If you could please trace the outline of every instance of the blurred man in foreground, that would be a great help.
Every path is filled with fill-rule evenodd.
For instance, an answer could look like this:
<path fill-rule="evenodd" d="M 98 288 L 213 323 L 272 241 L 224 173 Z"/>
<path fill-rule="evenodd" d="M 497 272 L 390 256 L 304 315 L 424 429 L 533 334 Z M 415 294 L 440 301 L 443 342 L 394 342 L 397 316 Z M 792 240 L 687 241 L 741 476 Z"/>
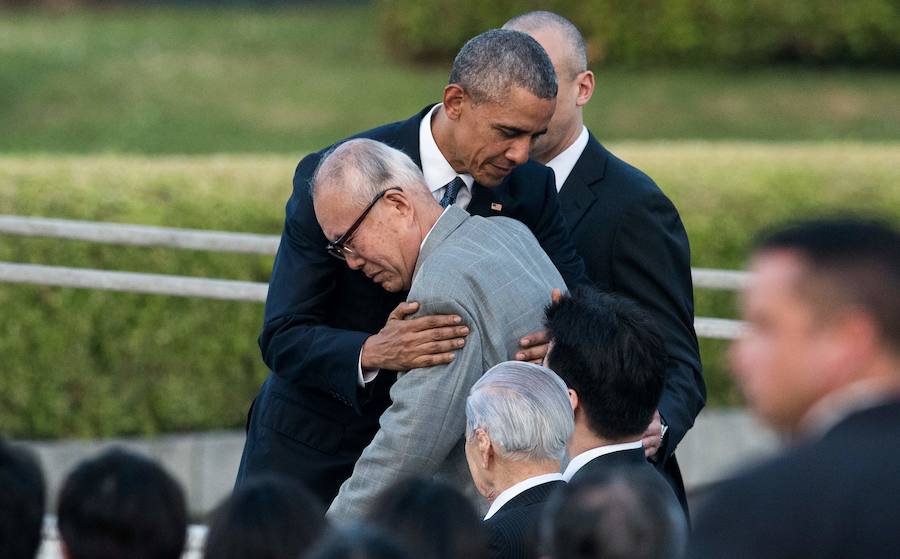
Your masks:
<path fill-rule="evenodd" d="M 900 238 L 900 232 L 885 225 L 849 220 L 825 220 L 800 224 L 774 233 L 761 242 L 751 262 L 752 280 L 741 301 L 748 329 L 732 349 L 733 372 L 751 408 L 763 419 L 792 438 L 795 446 L 783 455 L 722 484 L 697 515 L 689 556 L 700 558 L 772 558 L 776 557 L 863 558 L 896 556 L 900 547 L 900 513 L 896 504 L 900 493 Z"/>
<path fill-rule="evenodd" d="M 489 556 L 493 559 L 537 558 L 537 527 L 544 505 L 553 492 L 564 485 L 560 472 L 568 440 L 573 430 L 572 411 L 565 384 L 554 372 L 535 364 L 518 362 L 505 362 L 492 367 L 472 388 L 466 403 L 466 457 L 477 489 L 491 503 L 485 521 L 489 537 Z"/>
<path fill-rule="evenodd" d="M 579 255 L 583 258 L 588 278 L 601 289 L 628 296 L 649 312 L 660 329 L 668 356 L 664 389 L 651 423 L 643 433 L 644 452 L 665 475 L 686 509 L 683 483 L 674 452 L 705 403 L 706 391 L 701 372 L 699 349 L 693 325 L 693 296 L 688 239 L 677 209 L 649 176 L 617 157 L 600 144 L 584 125 L 583 110 L 592 97 L 595 87 L 595 75 L 588 69 L 585 42 L 577 28 L 565 18 L 551 12 L 537 11 L 512 18 L 503 27 L 529 33 L 544 47 L 553 63 L 559 84 L 555 110 L 546 134 L 536 139 L 532 147 L 532 157 L 553 169 L 561 207 Z"/>
<path fill-rule="evenodd" d="M 357 462 L 349 479 L 343 483 L 327 514 L 333 517 L 359 516 L 369 508 L 376 495 L 403 477 L 441 475 L 461 490 L 474 494 L 464 455 L 465 401 L 470 388 L 486 369 L 515 355 L 518 338 L 540 327 L 543 309 L 550 301 L 552 289 L 565 283 L 526 225 L 512 219 L 476 217 L 453 205 L 444 208 L 434 199 L 419 168 L 403 152 L 371 139 L 354 139 L 340 145 L 324 157 L 313 178 L 312 195 L 316 218 L 328 240 L 328 250 L 389 292 L 409 292 L 409 298 L 420 302 L 422 314 L 452 314 L 461 316 L 471 331 L 453 362 L 427 369 L 413 369 L 399 376 L 389 392 L 392 403 L 380 417 L 380 428 Z"/>
<path fill-rule="evenodd" d="M 34 559 L 40 546 L 45 503 L 45 483 L 41 468 L 33 454 L 24 448 L 10 443 L 0 437 L 0 557 L 7 559 Z"/>

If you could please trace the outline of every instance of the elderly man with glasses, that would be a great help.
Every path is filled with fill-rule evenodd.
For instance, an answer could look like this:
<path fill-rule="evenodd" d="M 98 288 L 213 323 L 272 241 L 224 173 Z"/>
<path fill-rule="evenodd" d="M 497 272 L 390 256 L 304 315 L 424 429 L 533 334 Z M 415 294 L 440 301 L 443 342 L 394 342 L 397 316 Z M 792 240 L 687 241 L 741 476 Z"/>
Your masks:
<path fill-rule="evenodd" d="M 409 299 L 421 302 L 420 313 L 460 315 L 471 332 L 451 363 L 427 369 L 414 369 L 400 375 L 390 392 L 392 404 L 380 417 L 380 429 L 360 457 L 329 510 L 329 516 L 350 517 L 362 514 L 375 496 L 401 477 L 439 475 L 474 496 L 465 458 L 465 401 L 469 390 L 487 368 L 514 357 L 520 336 L 539 329 L 552 289 L 565 283 L 526 225 L 511 219 L 474 217 L 455 205 L 443 209 L 431 194 L 414 162 L 401 152 L 373 140 L 359 139 L 343 143 L 325 157 L 314 175 L 311 192 L 317 220 L 328 239 L 328 251 L 391 292 L 409 290 Z"/>

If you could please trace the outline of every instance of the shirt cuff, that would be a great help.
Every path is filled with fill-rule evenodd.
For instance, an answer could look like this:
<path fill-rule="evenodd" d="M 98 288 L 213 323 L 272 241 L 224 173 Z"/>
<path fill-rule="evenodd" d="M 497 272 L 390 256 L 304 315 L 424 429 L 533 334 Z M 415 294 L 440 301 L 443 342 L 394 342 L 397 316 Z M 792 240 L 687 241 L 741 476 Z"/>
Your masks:
<path fill-rule="evenodd" d="M 368 368 L 364 370 L 361 365 L 361 351 L 360 353 L 358 363 L 358 386 L 363 387 L 370 382 L 375 379 L 380 371 L 380 369 L 372 369 Z"/>

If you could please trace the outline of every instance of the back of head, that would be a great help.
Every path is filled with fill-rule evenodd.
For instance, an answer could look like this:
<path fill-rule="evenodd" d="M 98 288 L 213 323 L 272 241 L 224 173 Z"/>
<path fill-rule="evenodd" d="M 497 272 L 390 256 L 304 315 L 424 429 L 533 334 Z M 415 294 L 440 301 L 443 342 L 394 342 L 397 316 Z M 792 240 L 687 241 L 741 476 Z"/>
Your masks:
<path fill-rule="evenodd" d="M 400 481 L 380 494 L 367 514 L 367 521 L 375 526 L 380 526 L 394 535 L 414 557 L 422 559 L 445 559 L 466 558 L 477 559 L 486 555 L 486 540 L 481 521 L 471 503 L 458 491 L 448 484 L 432 480 L 412 478 Z"/>
<path fill-rule="evenodd" d="M 458 53 L 453 63 L 448 83 L 460 85 L 476 104 L 486 102 L 501 103 L 510 89 L 516 86 L 523 88 L 538 99 L 555 99 L 558 87 L 554 68 L 548 56 L 540 44 L 527 34 L 518 31 L 494 29 L 484 32 L 469 40 Z"/>
<path fill-rule="evenodd" d="M 558 80 L 567 79 L 572 79 L 575 75 L 588 69 L 587 50 L 583 36 L 575 25 L 563 16 L 547 11 L 533 11 L 511 18 L 501 28 L 530 34 L 552 32 L 556 34 L 565 41 L 566 49 L 566 56 L 564 68 L 569 74 L 565 76 L 557 76 Z"/>
<path fill-rule="evenodd" d="M 217 507 L 212 514 L 204 554 L 207 559 L 294 559 L 310 548 L 325 530 L 324 510 L 312 494 L 294 481 L 281 477 L 267 476 L 255 479 L 243 485 Z"/>
<path fill-rule="evenodd" d="M 621 469 L 602 472 L 570 483 L 550 499 L 544 515 L 542 542 L 545 552 L 554 559 L 587 559 L 599 557 L 606 559 L 676 559 L 682 556 L 687 537 L 687 528 L 683 513 L 673 498 L 668 498 L 671 491 L 660 477 L 644 471 L 631 469 Z"/>
<path fill-rule="evenodd" d="M 607 440 L 618 440 L 642 434 L 649 424 L 658 404 L 663 388 L 668 356 L 654 320 L 635 303 L 626 298 L 588 288 L 579 288 L 549 307 L 546 312 L 546 325 L 552 344 L 547 363 L 576 393 L 587 417 L 590 429 Z"/>
<path fill-rule="evenodd" d="M 40 545 L 45 502 L 45 486 L 42 472 L 34 456 L 23 448 L 15 446 L 0 439 L 0 557 L 7 559 L 33 559 Z"/>
<path fill-rule="evenodd" d="M 852 307 L 862 310 L 876 324 L 885 348 L 896 356 L 900 356 L 900 253 L 900 231 L 884 223 L 857 219 L 835 218 L 800 222 L 769 234 L 759 241 L 756 252 L 762 253 L 782 251 L 794 254 L 803 262 L 806 272 L 799 294 L 823 314 L 843 308 Z"/>
<path fill-rule="evenodd" d="M 410 553 L 386 530 L 363 524 L 353 524 L 334 528 L 324 537 L 306 554 L 299 556 L 305 559 L 412 559 L 416 557 Z"/>
<path fill-rule="evenodd" d="M 70 559 L 109 559 L 127 557 L 133 559 L 176 559 L 181 556 L 186 538 L 187 514 L 184 495 L 178 483 L 158 465 L 151 460 L 120 449 L 113 449 L 82 463 L 71 472 L 64 482 L 59 496 L 58 515 L 58 528 Z"/>
<path fill-rule="evenodd" d="M 573 430 L 572 410 L 565 383 L 552 371 L 544 367 L 529 363 L 510 361 L 498 364 L 487 371 L 472 387 L 466 403 L 467 426 L 466 431 L 467 438 L 471 438 L 475 429 L 484 429 L 494 444 L 499 446 L 502 451 L 502 456 L 508 459 L 538 462 L 561 461 L 565 455 L 567 444 Z"/>

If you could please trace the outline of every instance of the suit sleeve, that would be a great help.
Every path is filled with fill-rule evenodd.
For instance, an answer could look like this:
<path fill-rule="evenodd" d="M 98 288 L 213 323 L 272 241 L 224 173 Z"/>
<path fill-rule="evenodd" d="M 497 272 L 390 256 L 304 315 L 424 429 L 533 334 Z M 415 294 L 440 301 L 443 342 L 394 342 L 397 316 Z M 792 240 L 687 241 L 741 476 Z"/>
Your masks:
<path fill-rule="evenodd" d="M 358 360 L 362 346 L 370 333 L 331 328 L 324 323 L 329 299 L 335 287 L 336 267 L 343 264 L 328 254 L 325 248 L 327 241 L 316 220 L 308 187 L 309 180 L 318 161 L 318 154 L 312 154 L 301 161 L 295 173 L 293 194 L 287 204 L 285 224 L 269 284 L 263 328 L 258 341 L 264 362 L 277 375 L 294 384 L 316 388 L 329 393 L 348 405 L 357 406 Z"/>
<path fill-rule="evenodd" d="M 557 192 L 553 172 L 548 169 L 544 174 L 543 199 L 537 219 L 533 224 L 527 223 L 544 251 L 549 257 L 567 284 L 570 288 L 587 282 L 584 263 L 582 259 L 577 253 L 557 197 Z"/>
<path fill-rule="evenodd" d="M 662 193 L 656 192 L 630 207 L 620 222 L 613 245 L 614 290 L 636 301 L 653 316 L 659 326 L 669 357 L 665 384 L 659 407 L 660 413 L 669 427 L 664 448 L 660 449 L 662 459 L 668 458 L 689 429 L 705 404 L 706 390 L 702 375 L 698 344 L 693 324 L 694 315 L 689 243 L 684 227 L 674 206 Z"/>
<path fill-rule="evenodd" d="M 465 432 L 465 401 L 471 387 L 484 371 L 480 335 L 477 324 L 465 307 L 456 302 L 428 302 L 419 298 L 423 307 L 418 314 L 451 313 L 459 314 L 472 330 L 466 339 L 466 345 L 458 352 L 454 361 L 450 364 L 423 369 L 415 369 L 401 375 L 392 387 L 390 394 L 393 403 L 380 417 L 380 428 L 373 440 L 364 450 L 349 479 L 345 481 L 327 513 L 332 518 L 355 518 L 364 515 L 376 496 L 399 479 L 411 476 L 429 477 L 435 473 Z"/>

